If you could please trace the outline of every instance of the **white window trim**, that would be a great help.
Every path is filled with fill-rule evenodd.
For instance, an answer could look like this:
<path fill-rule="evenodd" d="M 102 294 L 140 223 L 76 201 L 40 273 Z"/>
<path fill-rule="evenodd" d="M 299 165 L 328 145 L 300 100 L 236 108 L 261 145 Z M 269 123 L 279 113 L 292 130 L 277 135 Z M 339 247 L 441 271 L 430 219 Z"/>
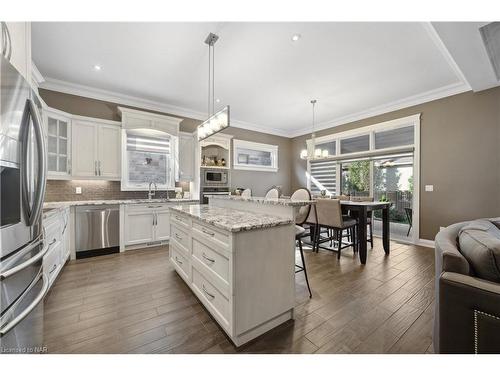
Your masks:
<path fill-rule="evenodd" d="M 149 191 L 149 182 L 139 183 L 130 183 L 128 180 L 128 159 L 126 143 L 127 145 L 127 136 L 126 132 L 131 129 L 122 129 L 122 145 L 121 149 L 122 155 L 122 161 L 121 165 L 122 169 L 121 191 Z M 178 166 L 178 161 L 175 155 L 177 155 L 177 137 L 168 133 L 164 133 L 170 135 L 170 162 L 167 166 L 167 176 L 169 166 L 171 171 L 167 184 L 157 184 L 157 190 L 174 190 L 175 186 L 175 181 L 177 180 Z"/>
<path fill-rule="evenodd" d="M 370 134 L 370 150 L 366 152 L 362 152 L 347 154 L 342 154 L 350 158 L 360 158 L 364 156 L 368 156 L 372 151 L 386 151 L 389 153 L 399 147 L 375 150 L 374 139 L 374 132 L 389 130 L 410 126 L 414 126 L 413 175 L 413 183 L 414 187 L 413 196 L 413 219 L 412 223 L 413 231 L 410 243 L 417 244 L 421 241 L 419 237 L 420 199 L 420 135 L 421 113 L 417 114 L 392 120 L 333 134 L 315 138 L 315 146 L 326 142 L 336 141 L 336 153 L 335 157 L 341 156 L 340 151 L 340 139 L 347 137 L 366 134 Z M 308 158 L 307 163 L 307 171 L 306 175 L 307 183 L 307 188 L 311 190 L 311 174 L 310 161 Z M 340 185 L 341 173 L 339 164 L 336 171 L 337 181 L 336 188 L 342 187 Z M 312 147 L 311 139 L 307 139 L 306 143 L 309 154 L 310 154 Z M 373 177 L 371 172 L 370 179 L 373 187 Z M 413 145 L 408 145 L 403 147 L 410 147 Z"/>
<path fill-rule="evenodd" d="M 233 142 L 233 169 L 238 170 L 262 171 L 273 172 L 278 172 L 278 146 L 274 145 L 240 140 L 235 139 Z M 238 148 L 244 148 L 253 150 L 270 152 L 271 156 L 272 166 L 262 166 L 242 164 L 238 164 Z"/>

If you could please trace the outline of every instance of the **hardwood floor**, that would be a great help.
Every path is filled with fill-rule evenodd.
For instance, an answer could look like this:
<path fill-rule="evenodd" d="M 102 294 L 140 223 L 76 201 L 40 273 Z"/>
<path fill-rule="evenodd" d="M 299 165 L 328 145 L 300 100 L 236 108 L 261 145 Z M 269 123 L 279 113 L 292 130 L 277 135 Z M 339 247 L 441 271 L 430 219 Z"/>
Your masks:
<path fill-rule="evenodd" d="M 168 259 L 168 247 L 133 251 L 71 262 L 65 267 L 45 301 L 45 343 L 49 353 L 430 353 L 434 298 L 434 250 L 429 248 L 392 243 L 390 256 L 385 256 L 380 239 L 375 239 L 375 248 L 369 251 L 367 265 L 363 267 L 349 249 L 343 250 L 341 259 L 337 261 L 335 253 L 324 251 L 317 253 L 305 252 L 313 298 L 309 300 L 303 272 L 296 275 L 296 317 L 240 348 L 235 348 L 169 264 Z"/>

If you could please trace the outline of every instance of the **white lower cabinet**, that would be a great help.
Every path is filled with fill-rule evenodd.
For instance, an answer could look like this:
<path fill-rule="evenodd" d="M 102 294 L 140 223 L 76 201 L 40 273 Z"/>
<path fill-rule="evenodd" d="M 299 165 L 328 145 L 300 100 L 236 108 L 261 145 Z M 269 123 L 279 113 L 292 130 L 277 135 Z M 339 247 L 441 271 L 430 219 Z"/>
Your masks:
<path fill-rule="evenodd" d="M 289 225 L 236 232 L 222 230 L 176 210 L 170 210 L 170 237 L 169 252 L 170 260 L 176 271 L 187 284 L 216 321 L 232 340 L 236 346 L 240 346 L 288 320 L 293 318 L 293 310 L 295 301 L 294 246 L 294 225 Z"/>
<path fill-rule="evenodd" d="M 124 207 L 123 231 L 122 229 L 124 247 L 136 247 L 139 245 L 158 245 L 164 243 L 169 240 L 170 236 L 169 211 L 169 204 L 129 204 Z"/>
<path fill-rule="evenodd" d="M 52 285 L 68 259 L 70 255 L 69 224 L 69 208 L 61 209 L 49 216 L 43 223 L 45 235 L 45 241 L 44 246 L 49 248 L 43 259 L 43 272 L 49 281 L 49 286 L 53 286 Z"/>

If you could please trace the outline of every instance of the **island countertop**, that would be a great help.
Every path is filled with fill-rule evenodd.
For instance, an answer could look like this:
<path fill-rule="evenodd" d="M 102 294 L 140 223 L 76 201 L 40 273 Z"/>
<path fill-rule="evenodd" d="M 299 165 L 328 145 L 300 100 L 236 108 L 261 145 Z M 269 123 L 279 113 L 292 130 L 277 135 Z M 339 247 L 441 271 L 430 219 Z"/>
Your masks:
<path fill-rule="evenodd" d="M 197 205 L 187 205 L 170 207 L 170 209 L 190 216 L 212 225 L 218 228 L 232 232 L 247 231 L 256 229 L 274 227 L 293 223 L 292 219 L 261 213 L 251 212 L 229 208 L 215 207 L 215 206 L 195 204 Z"/>
<path fill-rule="evenodd" d="M 312 200 L 292 200 L 288 198 L 276 198 L 254 197 L 244 197 L 236 195 L 215 195 L 210 197 L 211 200 L 228 200 L 244 202 L 254 203 L 266 205 L 274 205 L 285 206 L 298 207 L 316 203 Z"/>

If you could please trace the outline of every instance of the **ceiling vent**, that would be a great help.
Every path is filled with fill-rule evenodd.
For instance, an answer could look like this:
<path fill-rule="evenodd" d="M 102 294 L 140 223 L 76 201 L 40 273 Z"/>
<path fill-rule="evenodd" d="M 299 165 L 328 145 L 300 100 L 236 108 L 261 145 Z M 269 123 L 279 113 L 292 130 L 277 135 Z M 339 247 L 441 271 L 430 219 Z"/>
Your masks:
<path fill-rule="evenodd" d="M 491 63 L 493 67 L 497 80 L 500 81 L 500 22 L 493 22 L 484 26 L 479 29 Z"/>

